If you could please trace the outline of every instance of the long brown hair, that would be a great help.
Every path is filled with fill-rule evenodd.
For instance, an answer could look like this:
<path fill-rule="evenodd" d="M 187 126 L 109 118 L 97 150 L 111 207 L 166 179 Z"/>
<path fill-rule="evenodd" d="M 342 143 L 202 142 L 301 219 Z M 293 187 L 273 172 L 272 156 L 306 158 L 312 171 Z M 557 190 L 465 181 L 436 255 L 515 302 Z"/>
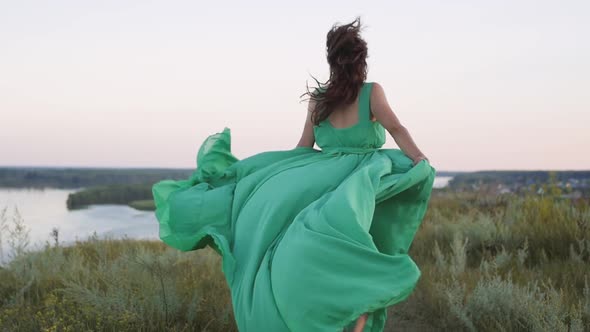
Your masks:
<path fill-rule="evenodd" d="M 307 95 L 312 99 L 316 101 L 315 107 L 312 111 L 312 123 L 316 125 L 327 118 L 332 112 L 336 108 L 341 105 L 347 105 L 355 101 L 366 78 L 367 74 L 367 43 L 360 37 L 361 26 L 360 17 L 357 17 L 353 22 L 342 25 L 334 24 L 327 34 L 326 46 L 327 56 L 327 60 L 330 66 L 330 78 L 324 83 L 320 83 L 312 74 L 312 77 L 318 85 L 314 92 L 310 92 L 309 87 L 306 82 L 306 92 L 299 97 Z"/>

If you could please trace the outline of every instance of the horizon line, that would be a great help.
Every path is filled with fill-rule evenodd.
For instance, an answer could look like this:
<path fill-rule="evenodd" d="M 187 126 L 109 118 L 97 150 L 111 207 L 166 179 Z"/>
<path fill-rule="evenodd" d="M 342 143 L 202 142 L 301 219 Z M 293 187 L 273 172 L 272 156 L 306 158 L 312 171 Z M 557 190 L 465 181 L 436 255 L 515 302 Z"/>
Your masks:
<path fill-rule="evenodd" d="M 80 166 L 34 165 L 0 165 L 0 168 L 37 168 L 60 169 L 118 169 L 158 170 L 168 169 L 171 170 L 187 170 L 196 169 L 196 167 L 160 167 L 154 166 L 150 167 L 132 166 Z M 469 170 L 441 170 L 437 169 L 436 173 L 458 173 L 481 172 L 553 172 L 590 172 L 590 169 L 491 169 Z"/>

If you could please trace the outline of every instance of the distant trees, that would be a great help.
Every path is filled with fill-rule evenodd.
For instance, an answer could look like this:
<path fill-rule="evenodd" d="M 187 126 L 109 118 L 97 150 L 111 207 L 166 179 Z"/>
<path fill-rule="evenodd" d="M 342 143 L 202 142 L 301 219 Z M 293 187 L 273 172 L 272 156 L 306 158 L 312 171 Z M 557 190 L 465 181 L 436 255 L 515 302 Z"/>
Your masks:
<path fill-rule="evenodd" d="M 69 195 L 66 203 L 68 209 L 74 209 L 93 204 L 123 204 L 127 205 L 135 201 L 152 200 L 152 184 L 117 184 L 113 185 L 107 185 L 92 187 L 73 193 Z"/>
<path fill-rule="evenodd" d="M 510 192 L 523 194 L 531 192 L 536 192 L 542 188 L 542 192 L 547 193 L 549 190 L 553 196 L 558 196 L 565 192 L 569 192 L 573 188 L 580 191 L 585 196 L 590 196 L 590 171 L 550 171 L 484 171 L 460 173 L 454 176 L 449 182 L 448 186 L 450 190 L 457 191 L 475 191 L 492 193 L 496 193 L 503 188 L 509 189 Z"/>
<path fill-rule="evenodd" d="M 64 168 L 42 167 L 0 167 L 0 187 L 27 188 L 42 188 L 46 187 L 55 188 L 79 188 L 92 186 L 116 184 L 139 184 L 154 183 L 160 180 L 167 179 L 185 179 L 189 177 L 194 170 L 192 169 L 169 169 L 147 168 Z"/>

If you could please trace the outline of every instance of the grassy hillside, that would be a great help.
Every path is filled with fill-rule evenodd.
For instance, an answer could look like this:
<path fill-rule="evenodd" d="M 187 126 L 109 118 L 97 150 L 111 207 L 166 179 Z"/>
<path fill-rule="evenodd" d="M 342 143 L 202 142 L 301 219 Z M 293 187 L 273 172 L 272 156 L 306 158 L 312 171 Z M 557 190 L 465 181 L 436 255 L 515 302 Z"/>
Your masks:
<path fill-rule="evenodd" d="M 386 331 L 590 331 L 590 202 L 586 199 L 568 200 L 547 194 L 542 196 L 531 194 L 520 197 L 512 194 L 494 195 L 464 192 L 435 191 L 423 224 L 409 252 L 422 271 L 422 276 L 414 293 L 405 301 L 390 308 Z M 54 241 L 41 252 L 28 252 L 21 247 L 20 254 L 10 263 L 0 269 L 0 330 L 13 331 L 237 331 L 233 318 L 229 290 L 221 272 L 220 257 L 210 248 L 184 253 L 168 247 L 159 241 L 146 241 L 99 239 L 95 236 L 68 248 L 59 245 L 58 234 L 54 234 Z M 8 216 L 4 216 L 4 239 L 13 238 L 12 244 L 20 244 L 17 227 L 10 227 Z"/>

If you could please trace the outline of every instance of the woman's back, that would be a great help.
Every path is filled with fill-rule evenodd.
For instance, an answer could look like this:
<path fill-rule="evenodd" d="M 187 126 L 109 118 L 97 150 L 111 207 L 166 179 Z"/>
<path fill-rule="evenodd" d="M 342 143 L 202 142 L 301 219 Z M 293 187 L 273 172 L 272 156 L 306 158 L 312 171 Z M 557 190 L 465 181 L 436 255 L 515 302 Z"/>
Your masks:
<path fill-rule="evenodd" d="M 355 124 L 359 121 L 360 92 L 362 91 L 363 85 L 361 88 L 357 97 L 353 103 L 335 108 L 328 117 L 330 123 L 332 127 L 337 128 L 343 128 L 351 126 Z M 371 121 L 375 120 L 374 116 L 371 113 L 370 106 L 369 109 L 370 117 Z"/>
<path fill-rule="evenodd" d="M 331 113 L 330 116 L 314 126 L 314 133 L 316 144 L 324 151 L 345 151 L 347 152 L 356 151 L 360 152 L 374 150 L 382 147 L 385 142 L 385 128 L 377 121 L 371 121 L 372 116 L 370 110 L 370 101 L 371 91 L 373 84 L 372 82 L 365 82 L 362 86 L 359 96 L 356 102 L 348 106 L 344 109 Z"/>

